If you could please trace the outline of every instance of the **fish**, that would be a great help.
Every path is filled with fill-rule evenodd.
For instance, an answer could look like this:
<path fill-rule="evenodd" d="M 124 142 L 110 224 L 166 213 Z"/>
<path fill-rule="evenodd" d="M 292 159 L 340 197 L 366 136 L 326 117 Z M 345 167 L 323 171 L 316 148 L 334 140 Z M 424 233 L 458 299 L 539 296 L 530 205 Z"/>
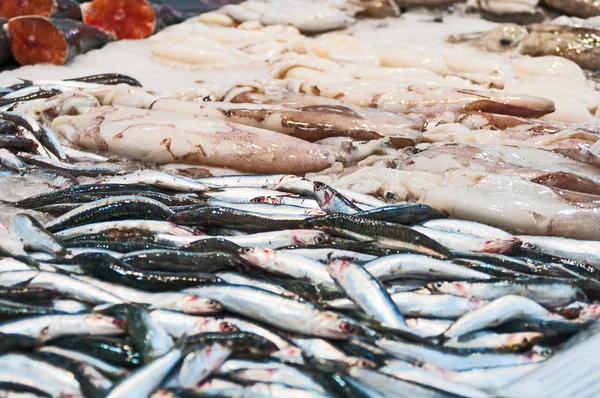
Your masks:
<path fill-rule="evenodd" d="M 20 65 L 33 65 L 41 63 L 49 63 L 57 65 L 62 65 L 77 55 L 100 47 L 109 42 L 114 40 L 113 36 L 105 33 L 89 25 L 70 20 L 27 15 L 13 18 L 6 25 L 11 37 L 11 51 L 14 57 Z M 36 44 L 35 50 L 31 50 L 31 40 Z"/>
<path fill-rule="evenodd" d="M 366 269 L 359 265 L 342 260 L 337 260 L 330 262 L 327 266 L 327 270 L 335 281 L 351 300 L 367 314 L 381 323 L 383 326 L 395 329 L 407 330 L 406 323 L 400 311 L 384 288 Z"/>
<path fill-rule="evenodd" d="M 132 397 L 140 397 L 138 398 L 148 397 L 152 391 L 156 388 L 181 359 L 183 352 L 177 348 L 173 348 L 171 351 L 156 360 L 137 369 L 114 386 L 107 396 L 107 398 Z"/>
<path fill-rule="evenodd" d="M 550 255 L 569 258 L 574 260 L 581 261 L 596 267 L 600 267 L 600 246 L 597 241 L 586 241 L 555 237 L 551 237 L 529 236 L 521 236 L 522 241 L 526 243 L 534 246 L 534 249 Z"/>
<path fill-rule="evenodd" d="M 102 279 L 113 282 L 123 284 L 130 287 L 158 291 L 169 291 L 181 289 L 187 287 L 222 282 L 219 278 L 211 274 L 201 272 L 173 273 L 154 271 L 141 271 L 133 268 L 108 254 L 95 252 L 77 254 L 72 258 L 72 262 L 79 265 L 86 271 Z"/>
<path fill-rule="evenodd" d="M 307 218 L 303 215 L 285 214 L 274 214 L 270 215 L 236 210 L 231 208 L 219 207 L 204 207 L 194 210 L 180 212 L 172 215 L 166 220 L 179 225 L 205 226 L 226 226 L 250 232 L 257 232 L 292 229 L 297 227 Z"/>
<path fill-rule="evenodd" d="M 9 230 L 12 235 L 23 241 L 25 248 L 33 250 L 39 250 L 57 256 L 63 256 L 67 254 L 67 249 L 50 234 L 35 218 L 23 213 L 19 213 L 13 218 L 9 227 Z"/>
<path fill-rule="evenodd" d="M 399 341 L 389 340 L 382 339 L 377 342 L 378 346 L 382 348 L 394 356 L 402 360 L 407 360 L 413 362 L 417 361 L 432 364 L 438 367 L 450 370 L 459 371 L 464 371 L 474 369 L 480 369 L 510 367 L 515 366 L 538 363 L 545 361 L 549 356 L 533 352 L 529 352 L 524 354 L 502 353 L 481 353 L 465 355 L 449 352 L 430 347 L 426 347 Z"/>
<path fill-rule="evenodd" d="M 266 291 L 247 286 L 229 285 L 218 286 L 189 288 L 184 291 L 203 297 L 211 298 L 219 302 L 228 310 L 271 325 L 276 325 L 281 329 L 293 332 L 337 339 L 344 339 L 360 332 L 359 326 L 355 321 L 330 311 L 323 311 L 309 303 L 288 298 Z"/>
<path fill-rule="evenodd" d="M 307 220 L 302 224 L 306 226 L 333 232 L 342 237 L 354 239 L 360 241 L 368 241 L 382 247 L 407 250 L 442 258 L 451 258 L 452 254 L 443 246 L 437 242 L 418 232 L 406 227 L 396 224 L 365 219 L 351 215 L 341 214 L 340 213 L 321 217 L 315 217 Z"/>
<path fill-rule="evenodd" d="M 92 366 L 108 376 L 115 378 L 120 378 L 124 376 L 129 372 L 128 369 L 114 365 L 90 355 L 74 350 L 66 349 L 50 345 L 51 346 L 45 346 L 38 349 L 39 352 L 46 352 L 55 354 L 70 358 L 76 361 L 88 363 Z"/>
<path fill-rule="evenodd" d="M 344 197 L 338 192 L 325 184 L 318 182 L 313 182 L 315 197 L 321 209 L 329 213 L 335 213 L 354 214 L 363 210 L 355 205 L 349 200 Z"/>
<path fill-rule="evenodd" d="M 419 226 L 413 226 L 412 229 L 421 233 L 441 243 L 452 250 L 461 251 L 466 251 L 503 254 L 504 253 L 510 253 L 518 249 L 521 245 L 521 240 L 515 237 L 504 239 L 495 239 L 481 238 L 470 234 L 450 232 Z"/>
<path fill-rule="evenodd" d="M 95 222 L 127 218 L 125 217 L 146 219 L 165 220 L 174 214 L 167 206 L 155 200 L 141 197 L 131 196 L 115 196 L 104 199 L 100 199 L 81 206 L 48 223 L 44 226 L 47 230 L 53 233 L 61 231 L 65 229 Z"/>
<path fill-rule="evenodd" d="M 0 324 L 0 333 L 13 334 L 20 334 L 34 338 L 41 342 L 45 342 L 66 335 L 85 335 L 90 334 L 111 336 L 112 335 L 120 335 L 124 333 L 123 326 L 123 322 L 117 319 L 100 315 L 92 314 L 83 314 L 67 315 L 57 314 L 55 315 L 44 315 L 31 317 L 4 322 Z"/>
<path fill-rule="evenodd" d="M 403 204 L 387 206 L 379 206 L 369 210 L 364 210 L 355 214 L 358 216 L 369 219 L 396 223 L 401 224 L 413 224 L 432 219 L 444 218 L 447 217 L 445 214 L 430 206 L 422 204 L 409 204 Z"/>
<path fill-rule="evenodd" d="M 165 27 L 183 21 L 183 16 L 169 5 L 165 5 L 144 0 L 136 1 L 135 3 L 121 2 L 114 2 L 103 0 L 95 0 L 81 4 L 81 10 L 82 20 L 86 23 L 108 33 L 121 40 L 126 39 L 143 39 Z"/>
<path fill-rule="evenodd" d="M 81 176 L 88 176 L 92 177 L 100 175 L 120 175 L 125 173 L 123 170 L 100 167 L 85 167 L 73 165 L 44 157 L 27 153 L 18 153 L 17 155 L 23 162 L 44 168 L 48 168 L 56 170 L 64 171 L 76 177 Z"/>
<path fill-rule="evenodd" d="M 534 320 L 565 320 L 559 315 L 551 313 L 535 302 L 524 297 L 511 295 L 507 295 L 497 299 L 478 309 L 460 318 L 449 327 L 443 334 L 447 338 L 462 336 L 468 333 L 490 327 L 498 326 L 511 320 L 529 319 Z"/>
<path fill-rule="evenodd" d="M 0 149 L 6 149 L 12 151 L 22 151 L 31 152 L 37 150 L 37 144 L 31 139 L 18 136 L 8 135 L 0 135 Z"/>
<path fill-rule="evenodd" d="M 461 349 L 492 349 L 496 351 L 515 351 L 530 348 L 539 343 L 544 339 L 544 334 L 537 332 L 522 332 L 503 334 L 484 332 L 475 332 L 471 334 L 453 338 L 445 342 L 443 346 Z"/>
<path fill-rule="evenodd" d="M 154 321 L 145 310 L 132 305 L 124 307 L 127 332 L 132 338 L 136 347 L 141 355 L 141 359 L 143 363 L 149 363 L 166 354 L 174 348 L 174 343 L 172 339 L 163 328 Z"/>
<path fill-rule="evenodd" d="M 444 279 L 486 280 L 492 277 L 482 272 L 474 270 L 464 266 L 450 262 L 415 254 L 395 254 L 372 260 L 364 265 L 365 269 L 376 278 L 384 281 L 397 278 Z"/>
<path fill-rule="evenodd" d="M 548 307 L 559 307 L 573 301 L 586 301 L 587 298 L 584 292 L 578 286 L 563 282 L 562 283 L 552 279 L 536 278 L 530 279 L 526 278 L 507 281 L 498 280 L 465 282 L 436 282 L 428 285 L 428 289 L 434 292 L 438 292 L 465 297 L 472 297 L 486 300 L 490 300 L 511 295 L 517 295 L 528 298 Z"/>
<path fill-rule="evenodd" d="M 279 274 L 298 279 L 305 280 L 325 290 L 332 291 L 339 291 L 335 283 L 321 263 L 296 255 L 264 248 L 244 248 L 241 252 L 241 257 L 246 259 L 253 265 L 268 272 Z"/>
<path fill-rule="evenodd" d="M 114 176 L 108 177 L 98 182 L 98 184 L 131 184 L 132 188 L 139 184 L 182 192 L 188 192 L 193 193 L 204 192 L 215 188 L 212 184 L 208 184 L 189 178 L 181 176 L 177 176 L 162 172 L 150 170 L 141 170 L 121 176 Z M 111 189 L 107 187 L 106 189 Z"/>
<path fill-rule="evenodd" d="M 10 169 L 17 171 L 22 174 L 24 174 L 26 170 L 25 164 L 14 154 L 5 148 L 0 148 L 0 165 L 4 166 Z"/>
<path fill-rule="evenodd" d="M 231 354 L 232 350 L 224 343 L 212 343 L 205 346 L 201 346 L 184 357 L 181 364 L 177 370 L 175 375 L 166 382 L 166 387 L 192 388 L 200 384 L 213 372 L 219 369 Z"/>

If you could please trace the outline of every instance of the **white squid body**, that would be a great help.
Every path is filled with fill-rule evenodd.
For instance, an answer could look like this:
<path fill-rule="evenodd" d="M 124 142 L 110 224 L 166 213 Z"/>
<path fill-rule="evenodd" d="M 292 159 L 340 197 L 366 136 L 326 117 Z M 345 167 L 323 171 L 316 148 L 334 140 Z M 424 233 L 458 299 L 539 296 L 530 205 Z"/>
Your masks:
<path fill-rule="evenodd" d="M 552 101 L 546 98 L 523 95 L 517 95 L 501 91 L 456 89 L 445 87 L 435 87 L 380 80 L 365 80 L 361 79 L 342 83 L 323 83 L 315 84 L 304 82 L 298 84 L 292 81 L 288 81 L 288 88 L 293 91 L 333 98 L 358 106 L 376 108 L 392 112 L 403 113 L 420 113 L 428 115 L 433 115 L 447 111 L 456 111 L 460 112 L 471 111 L 490 111 L 495 113 L 533 117 L 544 115 L 550 113 L 555 109 Z"/>
<path fill-rule="evenodd" d="M 416 170 L 438 174 L 459 169 L 486 172 L 531 180 L 553 173 L 567 173 L 588 179 L 600 185 L 600 171 L 597 167 L 570 159 L 556 153 L 536 148 L 529 148 L 495 145 L 479 145 L 438 143 L 432 145 L 425 150 L 409 157 L 403 164 L 401 168 L 405 170 Z"/>
<path fill-rule="evenodd" d="M 518 233 L 537 235 L 563 236 L 572 238 L 596 240 L 600 238 L 600 207 L 593 203 L 573 203 L 561 197 L 548 187 L 508 175 L 497 175 L 479 171 L 463 170 L 454 170 L 439 174 L 425 172 L 388 169 L 373 167 L 364 167 L 352 173 L 346 173 L 340 176 L 318 176 L 313 179 L 333 184 L 337 187 L 351 189 L 364 193 L 387 197 L 389 193 L 395 194 L 398 200 L 416 200 L 447 212 L 454 218 L 483 223 Z"/>
<path fill-rule="evenodd" d="M 213 119 L 195 117 L 178 113 L 152 111 L 122 107 L 108 107 L 104 106 L 80 116 L 61 116 L 53 120 L 53 129 L 74 144 L 85 148 L 111 152 L 138 160 L 162 164 L 171 163 L 187 163 L 229 168 L 258 173 L 303 173 L 322 170 L 330 166 L 335 160 L 335 156 L 325 148 L 296 138 L 273 132 Z"/>

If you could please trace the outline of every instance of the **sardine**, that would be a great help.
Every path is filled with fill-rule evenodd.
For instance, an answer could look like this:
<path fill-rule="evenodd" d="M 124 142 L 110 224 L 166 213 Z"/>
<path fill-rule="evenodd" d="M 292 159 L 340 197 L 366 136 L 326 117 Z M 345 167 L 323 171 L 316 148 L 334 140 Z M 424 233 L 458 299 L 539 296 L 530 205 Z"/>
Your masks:
<path fill-rule="evenodd" d="M 110 168 L 72 165 L 58 160 L 55 160 L 37 155 L 20 152 L 17 155 L 23 162 L 40 167 L 63 171 L 68 173 L 76 177 L 83 176 L 95 177 L 101 175 L 120 175 L 125 173 L 123 170 Z"/>
<path fill-rule="evenodd" d="M 390 222 L 401 224 L 413 224 L 432 219 L 445 218 L 447 215 L 432 207 L 427 205 L 415 203 L 406 203 L 408 204 L 403 204 L 387 206 L 379 206 L 369 210 L 364 210 L 355 214 L 358 216 L 369 219 L 374 220 Z"/>
<path fill-rule="evenodd" d="M 0 148 L 0 164 L 10 169 L 17 171 L 22 174 L 24 174 L 26 170 L 26 166 L 18 157 L 8 150 L 4 148 Z"/>
<path fill-rule="evenodd" d="M 439 242 L 452 250 L 461 251 L 466 251 L 490 253 L 510 253 L 517 249 L 521 246 L 521 240 L 515 237 L 504 239 L 491 239 L 477 237 L 473 235 L 462 233 L 449 232 L 435 229 L 418 226 L 413 226 L 412 229 L 421 233 Z"/>

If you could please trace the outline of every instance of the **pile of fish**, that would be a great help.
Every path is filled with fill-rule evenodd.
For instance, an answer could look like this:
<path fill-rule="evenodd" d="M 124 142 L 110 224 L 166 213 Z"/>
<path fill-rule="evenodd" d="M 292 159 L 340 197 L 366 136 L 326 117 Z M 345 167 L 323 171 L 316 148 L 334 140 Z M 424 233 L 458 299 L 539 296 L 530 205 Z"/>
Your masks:
<path fill-rule="evenodd" d="M 424 204 L 386 204 L 375 198 L 292 175 L 238 175 L 192 179 L 147 169 L 25 198 L 9 205 L 55 214 L 56 218 L 43 224 L 25 211 L 16 215 L 0 236 L 0 333 L 0 383 L 3 393 L 27 392 L 33 396 L 108 397 L 268 396 L 335 397 L 451 396 L 486 397 L 531 371 L 555 353 L 562 343 L 600 316 L 600 268 L 558 255 L 573 243 L 566 239 L 516 236 L 487 225 L 447 218 L 445 214 Z M 576 249 L 597 266 L 597 244 Z"/>

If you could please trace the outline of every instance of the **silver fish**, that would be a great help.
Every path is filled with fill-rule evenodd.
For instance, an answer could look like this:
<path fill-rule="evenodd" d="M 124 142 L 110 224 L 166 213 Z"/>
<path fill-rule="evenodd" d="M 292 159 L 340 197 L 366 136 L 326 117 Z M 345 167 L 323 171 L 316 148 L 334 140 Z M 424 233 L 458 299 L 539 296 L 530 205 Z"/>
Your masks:
<path fill-rule="evenodd" d="M 48 352 L 70 358 L 79 362 L 87 363 L 104 373 L 114 378 L 119 378 L 128 374 L 129 370 L 125 368 L 119 367 L 107 362 L 101 360 L 97 358 L 81 352 L 53 346 L 49 345 L 37 349 L 41 352 Z"/>
<path fill-rule="evenodd" d="M 214 185 L 202 183 L 190 178 L 179 176 L 175 176 L 167 173 L 149 170 L 142 170 L 125 175 L 106 178 L 98 183 L 102 183 L 138 184 L 139 183 L 151 185 L 161 188 L 170 189 L 181 192 L 190 192 L 190 193 L 207 191 L 215 188 Z"/>
<path fill-rule="evenodd" d="M 491 276 L 464 266 L 422 255 L 412 254 L 398 254 L 379 258 L 364 265 L 365 269 L 376 278 L 384 281 L 397 278 L 448 279 L 486 280 L 491 278 Z"/>
<path fill-rule="evenodd" d="M 587 263 L 596 267 L 600 267 L 600 241 L 586 241 L 557 237 L 523 235 L 518 237 L 524 242 L 534 245 L 535 249 L 547 254 L 560 257 L 564 257 L 575 260 Z"/>
<path fill-rule="evenodd" d="M 325 211 L 329 213 L 337 213 L 354 214 L 363 210 L 355 205 L 334 189 L 326 184 L 319 182 L 314 182 L 313 187 L 315 196 L 320 207 Z"/>
<path fill-rule="evenodd" d="M 19 213 L 13 218 L 9 227 L 10 233 L 17 237 L 23 242 L 25 247 L 32 250 L 40 250 L 55 256 L 62 256 L 67 254 L 67 249 L 61 244 L 47 231 L 43 227 L 36 219 L 29 215 L 23 213 Z"/>
<path fill-rule="evenodd" d="M 504 239 L 488 239 L 462 233 L 449 232 L 418 226 L 413 226 L 412 229 L 421 233 L 437 241 L 452 250 L 461 251 L 489 253 L 509 253 L 517 249 L 521 246 L 521 240 L 515 237 Z"/>
<path fill-rule="evenodd" d="M 344 291 L 349 298 L 367 314 L 380 322 L 385 326 L 393 328 L 406 329 L 406 323 L 402 315 L 393 301 L 387 292 L 380 283 L 361 266 L 342 260 L 337 260 L 327 264 L 327 269 L 335 281 Z"/>
<path fill-rule="evenodd" d="M 223 363 L 227 360 L 231 353 L 231 349 L 219 343 L 215 343 L 193 351 L 185 356 L 179 368 L 175 370 L 175 375 L 166 382 L 165 387 L 173 387 L 192 388 L 198 385 L 214 371 L 220 368 Z"/>
<path fill-rule="evenodd" d="M 287 298 L 259 289 L 252 288 L 247 286 L 225 285 L 223 286 L 208 286 L 186 289 L 185 291 L 204 297 L 211 298 L 221 303 L 227 310 L 277 327 L 283 330 L 322 337 L 338 339 L 345 339 L 358 332 L 359 325 L 350 319 L 330 311 L 322 311 L 312 304 Z"/>
<path fill-rule="evenodd" d="M 551 313 L 535 302 L 527 298 L 519 296 L 509 295 L 497 299 L 482 307 L 458 319 L 448 330 L 444 332 L 444 336 L 448 338 L 461 336 L 474 331 L 497 326 L 512 320 L 528 319 L 533 320 L 565 320 L 559 315 Z"/>
<path fill-rule="evenodd" d="M 150 394 L 162 381 L 182 357 L 182 350 L 175 348 L 163 356 L 144 366 L 137 369 L 127 377 L 121 380 L 110 392 L 106 398 L 147 398 Z"/>
<path fill-rule="evenodd" d="M 11 152 L 4 148 L 0 148 L 0 164 L 8 168 L 16 171 L 22 174 L 24 174 L 26 170 L 26 165 L 15 155 Z"/>

